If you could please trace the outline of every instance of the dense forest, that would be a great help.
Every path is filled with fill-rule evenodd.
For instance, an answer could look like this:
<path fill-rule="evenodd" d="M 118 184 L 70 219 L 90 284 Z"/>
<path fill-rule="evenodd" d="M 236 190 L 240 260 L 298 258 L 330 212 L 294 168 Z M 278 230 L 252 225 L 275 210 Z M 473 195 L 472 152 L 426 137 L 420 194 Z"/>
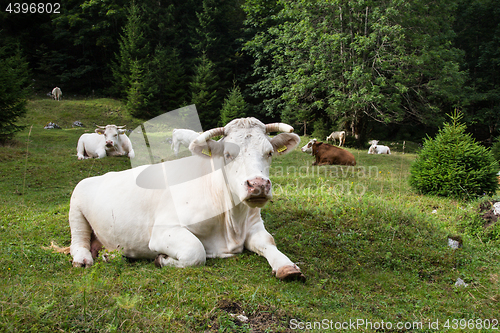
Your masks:
<path fill-rule="evenodd" d="M 14 3 L 2 5 L 0 16 L 0 73 L 6 73 L 14 67 L 18 68 L 16 83 L 22 88 L 29 86 L 29 93 L 45 96 L 55 85 L 61 87 L 64 97 L 109 96 L 123 100 L 134 116 L 144 119 L 190 104 L 196 104 L 204 129 L 220 125 L 237 116 L 255 116 L 264 121 L 281 120 L 294 126 L 297 132 L 322 136 L 332 130 L 346 129 L 362 144 L 368 137 L 382 139 L 417 139 L 435 131 L 454 109 L 462 111 L 469 129 L 479 141 L 490 144 L 500 132 L 500 0 L 357 0 L 309 0 L 297 1 L 275 0 L 147 0 L 139 2 L 127 0 L 69 0 L 61 3 L 57 14 L 44 7 L 16 7 Z M 14 80 L 2 79 L 2 86 Z"/>

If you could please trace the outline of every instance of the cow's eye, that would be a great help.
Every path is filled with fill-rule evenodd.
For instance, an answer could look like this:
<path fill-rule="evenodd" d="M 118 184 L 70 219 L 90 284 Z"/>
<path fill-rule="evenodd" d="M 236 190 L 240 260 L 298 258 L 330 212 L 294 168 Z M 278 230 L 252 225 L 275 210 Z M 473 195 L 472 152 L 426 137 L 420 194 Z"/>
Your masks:
<path fill-rule="evenodd" d="M 225 158 L 227 159 L 231 159 L 232 157 L 230 153 L 226 152 L 225 154 Z"/>
<path fill-rule="evenodd" d="M 268 157 L 271 158 L 273 155 L 273 151 L 271 151 L 268 153 Z"/>

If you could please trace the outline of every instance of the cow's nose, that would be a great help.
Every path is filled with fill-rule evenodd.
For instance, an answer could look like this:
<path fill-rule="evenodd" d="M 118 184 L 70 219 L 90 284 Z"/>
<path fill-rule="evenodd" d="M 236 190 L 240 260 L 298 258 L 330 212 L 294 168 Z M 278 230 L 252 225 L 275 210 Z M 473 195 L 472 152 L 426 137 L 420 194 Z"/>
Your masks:
<path fill-rule="evenodd" d="M 113 145 L 113 141 L 108 141 L 110 140 L 106 141 L 106 145 L 108 146 L 112 146 Z"/>
<path fill-rule="evenodd" d="M 269 179 L 264 179 L 260 177 L 256 177 L 256 178 L 249 180 L 247 180 L 246 184 L 248 193 L 252 196 L 266 196 L 269 192 L 271 188 L 271 183 Z"/>

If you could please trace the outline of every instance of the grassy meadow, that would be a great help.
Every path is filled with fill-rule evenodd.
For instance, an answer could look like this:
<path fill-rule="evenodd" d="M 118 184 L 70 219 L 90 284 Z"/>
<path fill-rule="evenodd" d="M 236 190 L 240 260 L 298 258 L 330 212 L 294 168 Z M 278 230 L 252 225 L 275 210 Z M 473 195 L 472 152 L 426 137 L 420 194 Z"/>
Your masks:
<path fill-rule="evenodd" d="M 131 261 L 117 257 L 106 263 L 99 259 L 92 268 L 72 268 L 70 256 L 45 249 L 53 242 L 60 246 L 70 246 L 70 229 L 68 223 L 69 199 L 75 185 L 83 178 L 130 168 L 128 158 L 111 158 L 77 161 L 75 144 L 82 133 L 93 130 L 95 125 L 116 124 L 134 128 L 142 122 L 129 116 L 122 103 L 109 99 L 52 101 L 48 99 L 30 100 L 28 115 L 19 122 L 28 126 L 0 151 L 0 332 L 279 332 L 341 330 L 348 332 L 430 332 L 489 331 L 500 328 L 500 253 L 498 240 L 483 233 L 480 207 L 488 207 L 488 198 L 470 201 L 463 201 L 425 196 L 414 193 L 408 186 L 409 168 L 416 155 L 395 147 L 392 155 L 368 155 L 366 150 L 349 149 L 357 159 L 357 167 L 312 166 L 313 158 L 297 149 L 285 156 L 274 159 L 270 172 L 275 198 L 261 211 L 268 230 L 274 235 L 278 248 L 299 265 L 307 278 L 307 282 L 281 282 L 272 276 L 270 267 L 264 258 L 248 251 L 228 259 L 209 259 L 204 267 L 157 269 L 151 261 Z M 448 246 L 448 235 L 461 236 L 464 245 L 455 251 Z M 62 130 L 44 130 L 44 125 L 51 121 L 60 125 Z M 72 122 L 79 120 L 86 128 L 72 128 Z M 459 277 L 467 287 L 454 286 Z M 235 315 L 244 315 L 249 320 L 241 321 Z M 301 147 L 309 139 L 302 138 Z"/>

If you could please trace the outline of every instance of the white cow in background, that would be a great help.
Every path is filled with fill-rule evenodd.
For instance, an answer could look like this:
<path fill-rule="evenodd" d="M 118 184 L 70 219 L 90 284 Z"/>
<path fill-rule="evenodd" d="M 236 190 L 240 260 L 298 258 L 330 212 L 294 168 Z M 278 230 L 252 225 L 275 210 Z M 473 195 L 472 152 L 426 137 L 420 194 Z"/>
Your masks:
<path fill-rule="evenodd" d="M 119 172 L 111 172 L 101 176 L 84 179 L 75 188 L 71 198 L 69 217 L 71 232 L 71 252 L 74 266 L 89 266 L 93 264 L 92 252 L 102 244 L 108 250 L 120 249 L 125 257 L 154 259 L 157 266 L 185 267 L 205 264 L 207 258 L 225 258 L 242 252 L 245 248 L 265 257 L 277 278 L 284 280 L 306 280 L 299 268 L 288 257 L 278 250 L 271 234 L 265 229 L 260 210 L 272 197 L 272 188 L 269 176 L 269 168 L 273 157 L 288 153 L 298 145 L 300 139 L 289 125 L 278 123 L 265 125 L 255 118 L 234 119 L 224 127 L 209 130 L 198 136 L 189 146 L 194 155 L 181 159 L 143 166 Z M 271 138 L 265 134 L 271 132 L 285 132 Z M 217 142 L 210 139 L 221 135 L 225 136 Z"/>
<path fill-rule="evenodd" d="M 345 143 L 346 132 L 344 131 L 334 131 L 336 132 L 332 132 L 329 136 L 327 136 L 326 141 L 327 143 L 330 139 L 335 145 L 337 139 L 338 141 L 339 139 L 339 146 L 343 146 Z"/>
<path fill-rule="evenodd" d="M 190 143 L 194 140 L 200 135 L 196 132 L 192 130 L 186 129 L 173 129 L 171 149 L 175 151 L 174 152 L 175 156 L 177 156 L 179 151 L 180 146 L 183 145 L 189 148 Z"/>
<path fill-rule="evenodd" d="M 388 146 L 382 145 L 378 145 L 379 140 L 372 140 L 368 142 L 371 146 L 369 147 L 368 154 L 391 154 L 390 149 Z"/>
<path fill-rule="evenodd" d="M 125 133 L 124 126 L 109 125 L 105 126 L 98 126 L 94 133 L 88 133 L 82 134 L 78 141 L 77 148 L 77 156 L 79 160 L 90 158 L 102 158 L 106 156 L 121 156 L 126 155 L 130 158 L 134 158 L 135 156 L 131 141 Z"/>
<path fill-rule="evenodd" d="M 51 95 L 54 100 L 60 101 L 61 95 L 62 97 L 62 92 L 60 88 L 59 87 L 55 87 L 52 91 Z"/>

